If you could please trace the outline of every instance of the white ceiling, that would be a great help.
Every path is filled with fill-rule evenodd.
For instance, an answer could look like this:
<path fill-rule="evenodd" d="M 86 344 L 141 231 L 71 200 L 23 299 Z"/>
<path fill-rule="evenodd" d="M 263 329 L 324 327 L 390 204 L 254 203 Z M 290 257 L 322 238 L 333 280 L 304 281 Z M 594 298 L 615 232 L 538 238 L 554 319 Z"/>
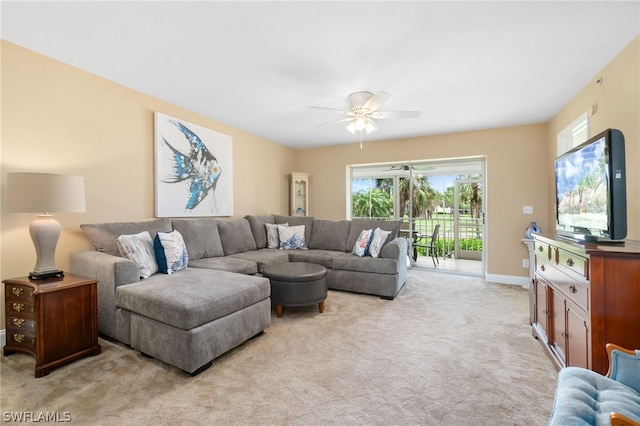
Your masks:
<path fill-rule="evenodd" d="M 344 117 L 330 111 L 309 109 L 309 105 L 348 110 L 347 94 L 356 91 L 387 92 L 392 95 L 382 110 L 421 110 L 420 119 L 378 121 L 379 131 L 364 137 L 365 142 L 545 122 L 551 118 L 605 67 L 640 31 L 640 1 L 499 2 L 417 1 L 394 2 L 334 1 L 300 2 L 168 1 L 77 2 L 57 1 L 2 1 L 1 38 L 171 103 L 254 134 L 296 149 L 359 142 L 359 136 L 348 133 L 343 125 L 317 126 Z"/>

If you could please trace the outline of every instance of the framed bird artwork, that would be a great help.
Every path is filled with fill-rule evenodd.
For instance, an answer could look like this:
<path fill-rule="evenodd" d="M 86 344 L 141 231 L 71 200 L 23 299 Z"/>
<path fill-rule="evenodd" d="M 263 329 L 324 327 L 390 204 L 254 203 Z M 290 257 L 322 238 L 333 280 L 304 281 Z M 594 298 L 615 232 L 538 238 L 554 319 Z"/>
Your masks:
<path fill-rule="evenodd" d="M 233 216 L 233 179 L 232 142 L 231 136 L 157 112 L 155 116 L 155 217 L 174 217 Z"/>

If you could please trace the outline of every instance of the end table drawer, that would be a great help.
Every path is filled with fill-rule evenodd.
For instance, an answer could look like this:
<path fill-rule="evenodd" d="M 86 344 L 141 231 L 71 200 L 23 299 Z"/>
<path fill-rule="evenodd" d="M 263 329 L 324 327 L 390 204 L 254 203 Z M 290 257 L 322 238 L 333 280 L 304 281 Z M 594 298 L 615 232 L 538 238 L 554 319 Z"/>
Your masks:
<path fill-rule="evenodd" d="M 7 298 L 9 299 L 28 300 L 32 300 L 33 292 L 33 288 L 28 286 L 19 285 L 13 284 L 15 285 L 10 285 L 6 287 L 7 293 Z"/>
<path fill-rule="evenodd" d="M 31 350 L 35 350 L 36 344 L 36 338 L 34 333 L 29 332 L 25 330 L 18 330 L 12 329 L 7 331 L 7 343 L 13 346 L 20 346 Z"/>
<path fill-rule="evenodd" d="M 18 331 L 24 330 L 30 332 L 35 333 L 35 320 L 27 318 L 17 316 L 13 316 L 9 315 L 7 319 L 7 328 L 12 331 Z"/>
<path fill-rule="evenodd" d="M 32 301 L 22 300 L 9 300 L 6 304 L 7 311 L 7 315 L 15 316 L 19 316 L 23 317 L 26 316 L 32 317 L 34 313 L 34 306 Z"/>

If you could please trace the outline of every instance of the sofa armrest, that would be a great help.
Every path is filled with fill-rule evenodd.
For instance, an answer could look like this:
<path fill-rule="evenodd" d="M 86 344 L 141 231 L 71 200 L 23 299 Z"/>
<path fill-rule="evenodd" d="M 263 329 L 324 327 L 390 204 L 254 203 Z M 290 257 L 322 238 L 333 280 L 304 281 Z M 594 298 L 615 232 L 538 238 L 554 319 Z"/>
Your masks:
<path fill-rule="evenodd" d="M 396 238 L 384 246 L 379 257 L 399 260 L 404 259 L 406 266 L 406 256 L 408 252 L 407 242 L 407 238 Z"/>
<path fill-rule="evenodd" d="M 95 279 L 104 284 L 108 284 L 114 288 L 120 285 L 133 283 L 140 280 L 138 267 L 134 262 L 128 259 L 93 250 L 84 250 L 70 253 L 70 270 L 73 274 Z"/>
<path fill-rule="evenodd" d="M 640 423 L 635 421 L 632 419 L 621 414 L 616 412 L 612 412 L 610 415 L 610 425 L 613 426 L 640 426 Z"/>
<path fill-rule="evenodd" d="M 398 283 L 402 286 L 406 281 L 407 276 L 408 244 L 408 239 L 399 237 L 391 241 L 391 242 L 384 246 L 379 257 L 397 260 L 397 265 Z"/>
<path fill-rule="evenodd" d="M 130 284 L 140 281 L 139 270 L 135 262 L 128 259 L 93 250 L 87 250 L 70 253 L 70 273 L 98 280 L 98 326 L 99 332 L 113 338 L 117 338 L 116 333 L 116 288 L 121 285 Z"/>

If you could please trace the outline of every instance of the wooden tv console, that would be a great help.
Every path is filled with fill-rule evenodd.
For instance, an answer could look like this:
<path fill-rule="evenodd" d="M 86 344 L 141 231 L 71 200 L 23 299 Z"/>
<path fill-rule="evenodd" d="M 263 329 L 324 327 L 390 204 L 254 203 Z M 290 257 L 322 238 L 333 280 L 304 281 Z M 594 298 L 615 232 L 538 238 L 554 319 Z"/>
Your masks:
<path fill-rule="evenodd" d="M 626 240 L 624 244 L 582 244 L 559 239 L 554 236 L 534 235 L 535 273 L 531 295 L 533 309 L 532 334 L 542 343 L 558 369 L 567 366 L 581 366 L 605 375 L 608 369 L 608 360 L 605 348 L 606 343 L 614 343 L 626 348 L 640 349 L 640 241 Z"/>

